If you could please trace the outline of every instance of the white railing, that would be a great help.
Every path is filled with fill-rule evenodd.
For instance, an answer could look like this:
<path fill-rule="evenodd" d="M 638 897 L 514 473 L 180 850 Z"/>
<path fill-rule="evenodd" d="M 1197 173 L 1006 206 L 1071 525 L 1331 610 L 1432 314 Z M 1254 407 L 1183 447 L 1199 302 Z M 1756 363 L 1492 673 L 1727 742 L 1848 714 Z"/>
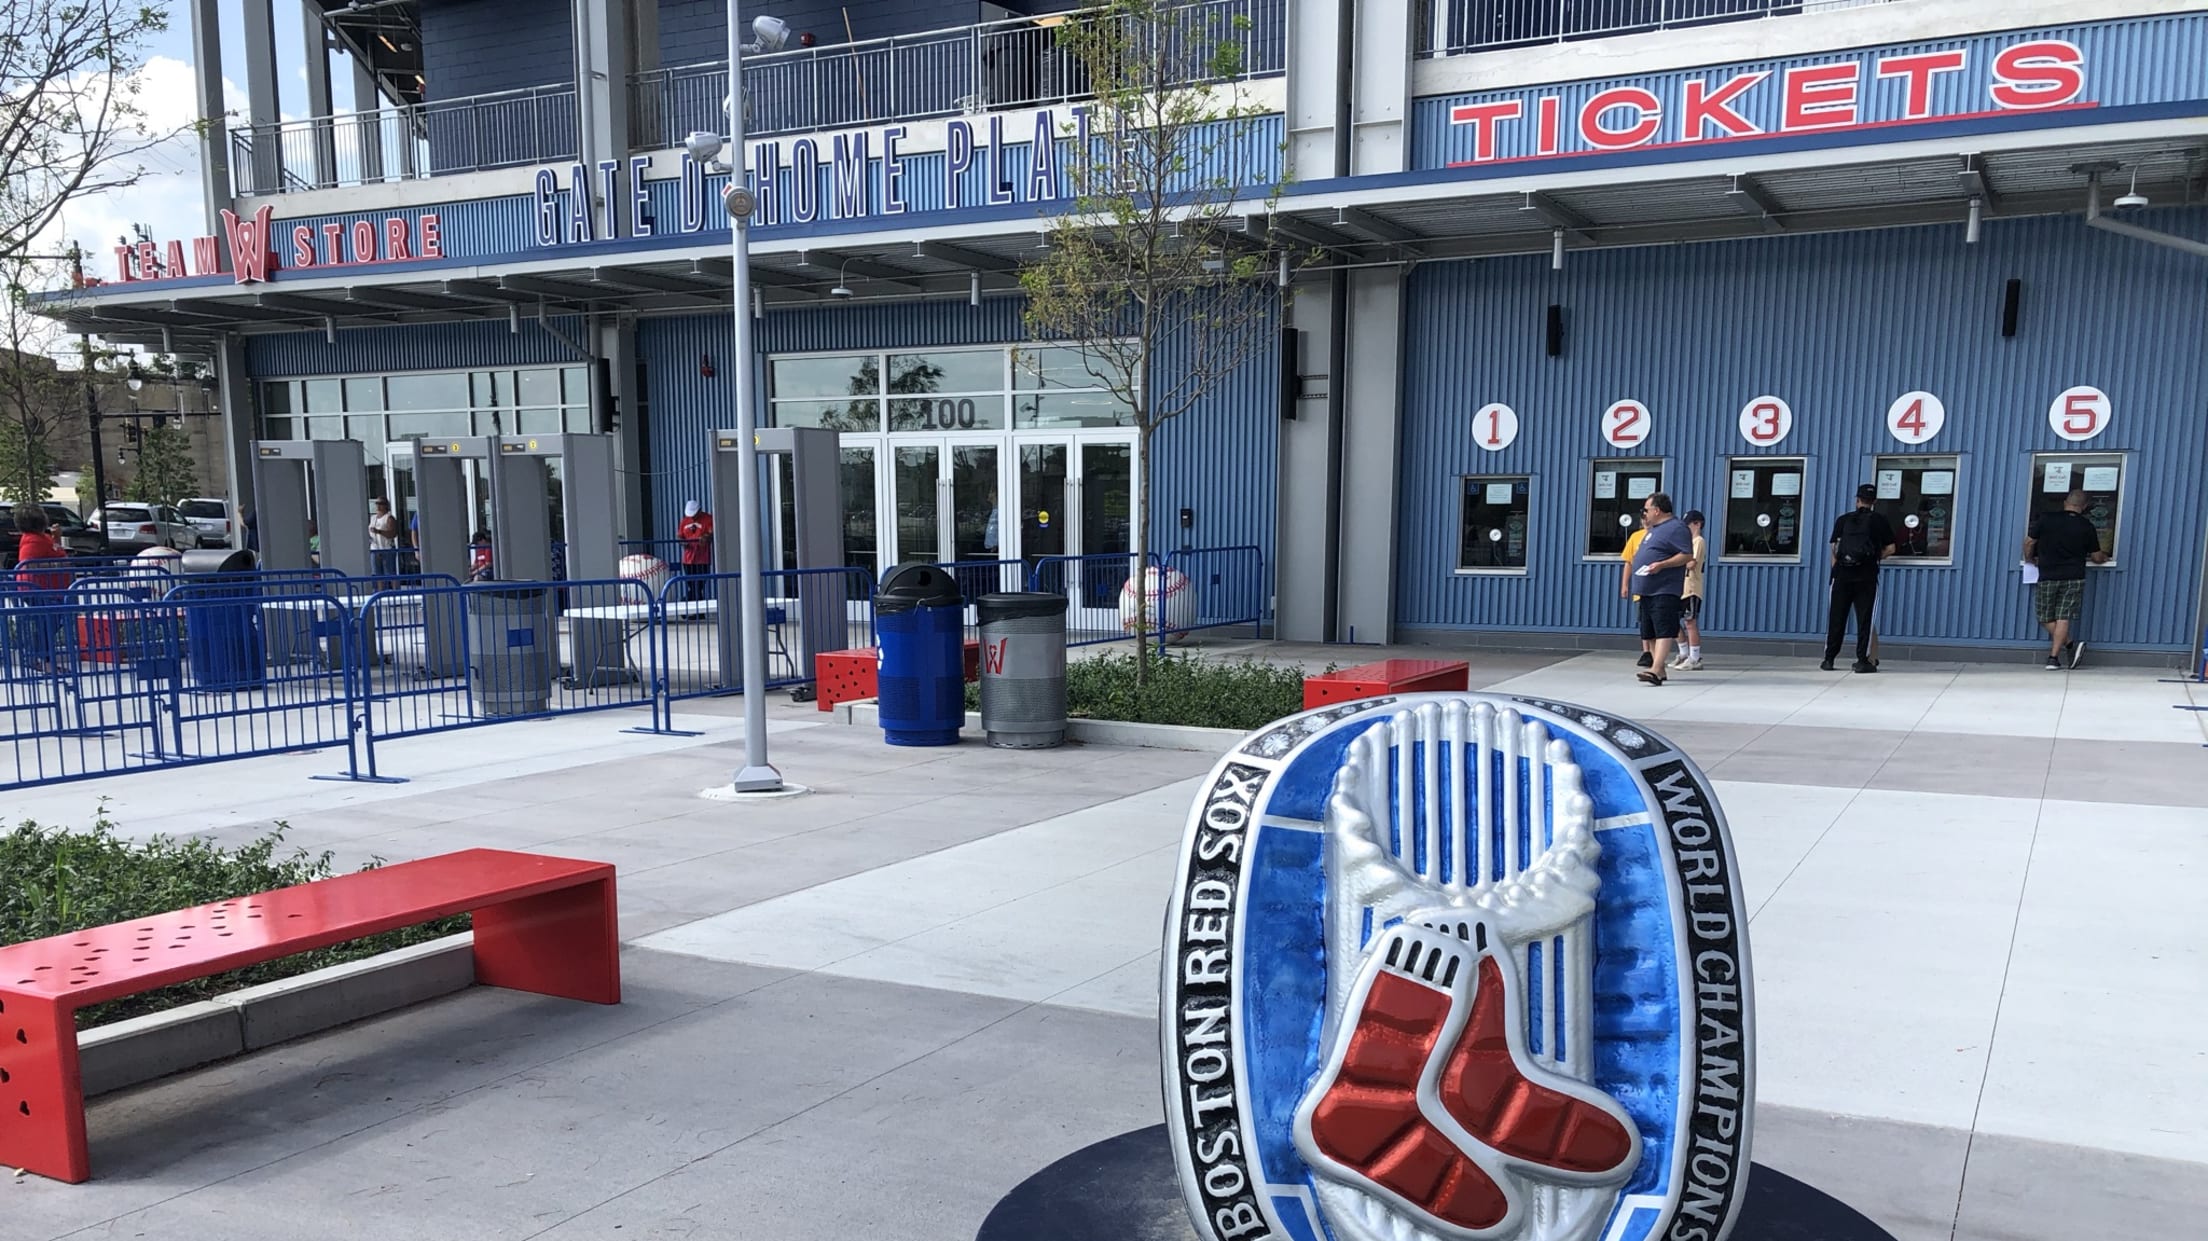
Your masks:
<path fill-rule="evenodd" d="M 232 173 L 238 194 L 269 194 L 387 182 L 572 159 L 578 150 L 576 96 L 572 85 L 560 84 L 268 125 L 238 127 L 232 130 Z"/>

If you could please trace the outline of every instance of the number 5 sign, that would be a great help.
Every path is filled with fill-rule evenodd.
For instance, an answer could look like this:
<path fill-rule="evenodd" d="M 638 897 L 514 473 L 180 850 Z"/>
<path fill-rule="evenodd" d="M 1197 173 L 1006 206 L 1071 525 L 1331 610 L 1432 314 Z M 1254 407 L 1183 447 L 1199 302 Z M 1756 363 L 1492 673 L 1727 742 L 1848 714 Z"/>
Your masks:
<path fill-rule="evenodd" d="M 1791 431 L 1793 418 L 1789 405 L 1782 399 L 1769 395 L 1756 398 L 1748 403 L 1741 412 L 1739 420 L 1739 432 L 1750 444 L 1762 447 L 1770 447 L 1782 442 Z"/>
<path fill-rule="evenodd" d="M 1646 440 L 1652 428 L 1650 414 L 1644 405 L 1634 400 L 1620 400 L 1609 406 L 1603 414 L 1601 428 L 1604 439 L 1612 446 L 1620 448 L 1637 447 Z"/>
<path fill-rule="evenodd" d="M 1944 404 L 1936 395 L 1923 391 L 1913 391 L 1904 394 L 1893 402 L 1887 414 L 1887 426 L 1895 439 L 1906 445 L 1921 445 L 1933 439 L 1944 426 Z"/>
<path fill-rule="evenodd" d="M 2107 427 L 2112 414 L 2111 400 L 2103 391 L 2090 386 L 2076 386 L 2065 390 L 2057 396 L 2049 410 L 2049 423 L 2055 434 L 2068 441 L 2077 442 L 2090 440 L 2101 434 Z"/>
<path fill-rule="evenodd" d="M 1513 443 L 1519 429 L 1519 418 L 1509 406 L 1499 403 L 1492 403 L 1482 407 L 1475 413 L 1473 423 L 1475 441 L 1483 450 L 1500 451 Z"/>

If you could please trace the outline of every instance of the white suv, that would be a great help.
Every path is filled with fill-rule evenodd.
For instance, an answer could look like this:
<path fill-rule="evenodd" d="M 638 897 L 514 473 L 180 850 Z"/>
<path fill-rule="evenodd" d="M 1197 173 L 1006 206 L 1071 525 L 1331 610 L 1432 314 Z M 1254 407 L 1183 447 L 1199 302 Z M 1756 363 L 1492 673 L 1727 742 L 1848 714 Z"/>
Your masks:
<path fill-rule="evenodd" d="M 232 547 L 236 527 L 230 511 L 229 502 L 222 498 L 195 497 L 182 500 L 177 506 L 178 514 L 198 532 L 198 546 L 203 547 Z"/>

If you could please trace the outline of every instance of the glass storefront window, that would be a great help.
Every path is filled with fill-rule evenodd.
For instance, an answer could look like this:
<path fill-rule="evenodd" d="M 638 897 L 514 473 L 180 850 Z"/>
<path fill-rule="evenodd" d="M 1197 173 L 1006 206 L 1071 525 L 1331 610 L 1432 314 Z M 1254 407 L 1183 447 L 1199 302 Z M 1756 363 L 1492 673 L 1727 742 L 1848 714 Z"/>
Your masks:
<path fill-rule="evenodd" d="M 843 518 L 845 564 L 875 573 L 879 564 L 879 536 L 876 501 L 875 450 L 870 447 L 843 447 L 839 453 L 840 488 L 844 505 Z"/>
<path fill-rule="evenodd" d="M 777 400 L 881 395 L 882 388 L 878 354 L 827 357 L 777 358 L 770 362 L 771 394 Z"/>
<path fill-rule="evenodd" d="M 391 375 L 385 382 L 389 410 L 396 412 L 467 410 L 470 404 L 469 378 L 463 373 Z"/>
<path fill-rule="evenodd" d="M 565 415 L 565 430 L 570 433 L 585 434 L 592 432 L 591 415 L 589 408 L 569 408 Z"/>
<path fill-rule="evenodd" d="M 1959 457 L 1949 456 L 1881 456 L 1875 461 L 1874 482 L 1878 492 L 1873 508 L 1887 518 L 1896 535 L 1894 561 L 1902 563 L 1952 564 L 1955 509 L 1958 492 Z"/>
<path fill-rule="evenodd" d="M 1591 462 L 1586 557 L 1615 558 L 1621 554 L 1629 537 L 1639 523 L 1642 504 L 1647 496 L 1663 490 L 1664 462 L 1656 459 L 1597 459 Z"/>
<path fill-rule="evenodd" d="M 343 380 L 344 405 L 349 412 L 375 412 L 383 409 L 382 380 L 378 377 L 354 377 Z"/>
<path fill-rule="evenodd" d="M 562 381 L 560 372 L 548 369 L 534 369 L 517 372 L 517 403 L 532 406 L 555 406 L 561 403 Z"/>
<path fill-rule="evenodd" d="M 1091 371 L 1090 363 L 1079 349 L 1065 346 L 1041 346 L 1015 349 L 1012 367 L 1013 385 L 1016 390 L 1030 391 L 1054 388 L 1095 388 L 1103 386 L 1103 381 Z"/>
<path fill-rule="evenodd" d="M 389 438 L 394 441 L 425 438 L 448 439 L 470 435 L 469 416 L 464 410 L 438 413 L 395 413 L 389 417 Z"/>
<path fill-rule="evenodd" d="M 2068 494 L 2074 490 L 2084 491 L 2086 500 L 2085 515 L 2101 533 L 2101 548 L 2113 563 L 2117 555 L 2120 510 L 2123 497 L 2125 459 L 2122 454 L 2103 453 L 2056 452 L 2035 454 L 2031 464 L 2031 485 L 2026 528 L 2044 514 L 2060 510 Z"/>
<path fill-rule="evenodd" d="M 527 435 L 559 434 L 562 429 L 562 412 L 557 409 L 522 409 L 517 415 L 517 433 Z"/>
<path fill-rule="evenodd" d="M 507 407 L 513 405 L 513 397 L 511 372 L 496 371 L 492 372 L 474 372 L 471 376 L 474 406 L 478 409 Z"/>
<path fill-rule="evenodd" d="M 845 432 L 877 432 L 881 430 L 881 400 L 863 398 L 843 401 L 774 401 L 771 407 L 772 425 L 783 427 L 815 427 Z"/>
<path fill-rule="evenodd" d="M 1530 478 L 1526 476 L 1477 476 L 1464 478 L 1461 505 L 1459 572 L 1525 571 L 1527 565 L 1527 535 L 1530 506 Z"/>
<path fill-rule="evenodd" d="M 1801 528 L 1805 458 L 1731 458 L 1721 553 L 1727 557 L 1800 560 L 1802 549 Z"/>
<path fill-rule="evenodd" d="M 1016 429 L 1063 427 L 1103 427 L 1132 426 L 1132 409 L 1109 393 L 1056 391 L 1048 394 L 1024 393 L 1015 397 L 1014 424 Z"/>
<path fill-rule="evenodd" d="M 297 386 L 295 383 L 278 381 L 261 384 L 262 403 L 261 408 L 265 415 L 282 415 L 290 413 L 294 408 L 296 403 L 294 399 Z"/>
<path fill-rule="evenodd" d="M 892 354 L 888 356 L 888 392 L 892 395 L 1001 392 L 1005 387 L 1006 352 L 1000 348 L 983 350 L 943 351 L 924 354 Z"/>
<path fill-rule="evenodd" d="M 333 379 L 308 380 L 303 383 L 305 412 L 316 413 L 337 413 L 343 410 L 341 381 Z"/>
<path fill-rule="evenodd" d="M 569 366 L 560 371 L 564 404 L 588 406 L 590 400 L 589 370 L 585 367 Z"/>

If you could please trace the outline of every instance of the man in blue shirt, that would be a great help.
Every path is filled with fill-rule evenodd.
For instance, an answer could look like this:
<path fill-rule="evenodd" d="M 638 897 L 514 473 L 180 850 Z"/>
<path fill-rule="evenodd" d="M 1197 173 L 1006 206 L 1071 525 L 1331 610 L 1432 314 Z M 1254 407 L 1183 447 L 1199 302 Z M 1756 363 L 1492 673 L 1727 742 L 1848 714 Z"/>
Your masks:
<path fill-rule="evenodd" d="M 1657 492 L 1644 501 L 1643 520 L 1647 533 L 1635 555 L 1632 573 L 1640 599 L 1640 635 L 1651 643 L 1652 667 L 1639 669 L 1637 679 L 1652 686 L 1661 686 L 1667 679 L 1667 664 L 1680 628 L 1681 604 L 1687 567 L 1693 561 L 1693 537 L 1686 524 L 1674 518 L 1674 505 L 1667 493 Z"/>

